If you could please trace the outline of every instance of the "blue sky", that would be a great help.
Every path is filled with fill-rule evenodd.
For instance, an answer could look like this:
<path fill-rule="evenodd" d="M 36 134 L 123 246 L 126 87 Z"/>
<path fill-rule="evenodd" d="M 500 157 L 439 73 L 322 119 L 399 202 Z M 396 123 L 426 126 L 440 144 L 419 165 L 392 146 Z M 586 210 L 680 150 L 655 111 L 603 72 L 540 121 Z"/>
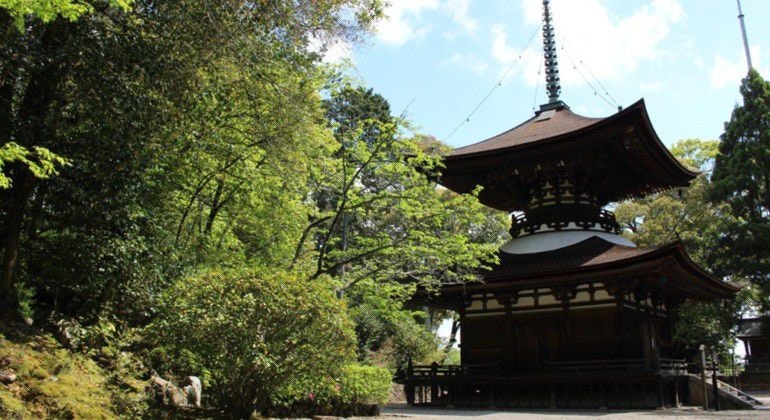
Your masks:
<path fill-rule="evenodd" d="M 508 129 L 532 116 L 533 100 L 537 106 L 547 100 L 539 71 L 542 47 L 540 31 L 527 49 L 522 49 L 540 24 L 542 0 L 391 0 L 386 12 L 390 18 L 378 24 L 375 34 L 365 44 L 354 47 L 332 46 L 326 55 L 329 62 L 345 58 L 354 64 L 349 73 L 388 99 L 395 115 L 405 110 L 417 129 L 456 146 L 473 143 Z M 578 114 L 603 117 L 616 112 L 615 106 L 605 103 L 572 67 L 576 65 L 602 95 L 607 96 L 596 80 L 600 81 L 612 98 L 607 100 L 626 106 L 643 97 L 660 138 L 668 145 L 687 137 L 717 138 L 739 98 L 738 87 L 747 70 L 734 0 L 552 0 L 562 83 L 562 99 Z M 765 67 L 770 67 L 770 26 L 762 24 L 770 17 L 770 0 L 742 0 L 754 65 L 766 77 Z M 451 138 L 447 137 L 507 71 L 511 69 L 501 86 Z"/>

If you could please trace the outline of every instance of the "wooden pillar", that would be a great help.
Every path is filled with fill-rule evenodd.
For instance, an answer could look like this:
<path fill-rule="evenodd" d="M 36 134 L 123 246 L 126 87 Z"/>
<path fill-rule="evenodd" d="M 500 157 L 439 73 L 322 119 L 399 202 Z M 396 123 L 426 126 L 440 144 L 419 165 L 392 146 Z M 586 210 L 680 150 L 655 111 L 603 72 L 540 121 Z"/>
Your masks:
<path fill-rule="evenodd" d="M 514 370 L 514 350 L 513 327 L 512 304 L 512 299 L 508 298 L 504 300 L 505 310 L 505 320 L 504 324 L 505 332 L 505 352 L 503 356 L 503 363 L 505 371 L 510 371 Z"/>
<path fill-rule="evenodd" d="M 624 290 L 620 288 L 615 290 L 615 296 L 617 312 L 617 323 L 616 332 L 618 339 L 618 358 L 625 358 L 625 322 L 623 301 L 624 299 Z"/>
<path fill-rule="evenodd" d="M 607 408 L 607 398 L 606 391 L 607 385 L 606 383 L 602 383 L 598 386 L 600 386 L 600 404 L 599 409 L 602 410 L 606 410 Z"/>
<path fill-rule="evenodd" d="M 658 382 L 657 391 L 657 408 L 664 408 L 665 403 L 664 398 L 664 387 L 663 380 L 659 378 Z"/>
<path fill-rule="evenodd" d="M 466 315 L 466 305 L 464 299 L 459 309 L 460 329 L 460 342 L 458 346 L 460 349 L 460 364 L 464 366 L 467 362 L 467 358 L 466 343 L 467 343 L 466 336 L 466 331 L 467 329 L 465 325 Z"/>
<path fill-rule="evenodd" d="M 679 385 L 679 381 L 675 378 L 673 382 L 673 386 L 674 396 L 673 394 L 674 400 L 674 407 L 677 408 L 681 407 L 681 402 L 679 394 L 679 390 L 680 386 Z"/>
<path fill-rule="evenodd" d="M 431 377 L 430 394 L 431 404 L 435 404 L 438 399 L 438 390 L 437 377 L 438 363 L 434 361 L 431 365 Z"/>
<path fill-rule="evenodd" d="M 701 381 L 703 404 L 703 408 L 707 411 L 709 407 L 708 400 L 708 394 L 706 378 L 707 370 L 705 351 L 705 346 L 700 344 L 699 349 L 699 361 L 701 368 Z"/>

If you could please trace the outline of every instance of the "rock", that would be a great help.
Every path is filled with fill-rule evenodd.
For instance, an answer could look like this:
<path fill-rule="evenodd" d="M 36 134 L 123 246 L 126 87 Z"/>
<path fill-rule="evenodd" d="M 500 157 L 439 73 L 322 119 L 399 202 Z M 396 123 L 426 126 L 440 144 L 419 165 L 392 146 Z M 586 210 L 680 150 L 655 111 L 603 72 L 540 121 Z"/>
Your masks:
<path fill-rule="evenodd" d="M 182 384 L 184 385 L 183 390 L 187 397 L 189 403 L 196 407 L 201 407 L 202 386 L 201 382 L 199 378 L 195 376 L 188 376 Z"/>
<path fill-rule="evenodd" d="M 0 383 L 7 385 L 11 384 L 17 380 L 17 375 L 10 371 L 0 371 Z"/>
<path fill-rule="evenodd" d="M 185 379 L 186 385 L 182 388 L 169 381 L 162 378 L 153 371 L 150 381 L 150 385 L 157 401 L 165 406 L 177 409 L 181 409 L 188 408 L 192 406 L 199 407 L 202 394 L 202 388 L 200 380 L 194 376 L 190 376 Z"/>

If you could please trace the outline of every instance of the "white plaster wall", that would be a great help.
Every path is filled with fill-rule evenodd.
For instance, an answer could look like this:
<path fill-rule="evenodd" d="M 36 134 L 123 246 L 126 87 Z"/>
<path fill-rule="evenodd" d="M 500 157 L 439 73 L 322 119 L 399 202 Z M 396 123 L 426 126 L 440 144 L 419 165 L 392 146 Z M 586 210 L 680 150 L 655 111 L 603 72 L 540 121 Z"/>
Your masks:
<path fill-rule="evenodd" d="M 632 247 L 636 247 L 636 245 L 628 239 L 620 235 L 604 232 L 580 230 L 574 231 L 560 231 L 532 234 L 516 238 L 509 241 L 500 248 L 503 252 L 514 254 L 525 254 L 549 251 L 572 245 L 595 236 L 613 243 L 620 245 Z"/>

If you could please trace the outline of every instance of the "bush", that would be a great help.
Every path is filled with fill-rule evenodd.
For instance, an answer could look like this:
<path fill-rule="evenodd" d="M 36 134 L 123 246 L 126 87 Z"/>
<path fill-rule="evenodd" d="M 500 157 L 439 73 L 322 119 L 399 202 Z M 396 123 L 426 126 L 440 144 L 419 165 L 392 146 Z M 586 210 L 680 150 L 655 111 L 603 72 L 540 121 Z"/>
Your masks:
<path fill-rule="evenodd" d="M 343 367 L 340 383 L 340 387 L 341 397 L 343 401 L 357 404 L 370 404 L 379 405 L 384 404 L 388 401 L 391 387 L 391 375 L 388 370 L 380 367 L 351 364 Z"/>
<path fill-rule="evenodd" d="M 268 412 L 271 416 L 284 417 L 294 417 L 319 415 L 336 415 L 340 416 L 367 415 L 377 414 L 378 406 L 388 402 L 391 384 L 391 373 L 385 368 L 355 364 L 349 364 L 344 366 L 336 377 L 310 377 L 296 378 L 292 381 L 287 383 L 274 394 L 271 408 Z"/>
<path fill-rule="evenodd" d="M 334 378 L 339 376 L 343 366 L 354 358 L 355 339 L 352 324 L 348 318 L 346 305 L 331 292 L 331 287 L 319 278 L 313 281 L 301 279 L 290 273 L 251 269 L 231 269 L 223 271 L 214 270 L 191 276 L 180 281 L 165 294 L 161 301 L 159 316 L 147 330 L 155 347 L 149 358 L 156 369 L 179 375 L 199 375 L 204 383 L 204 399 L 235 416 L 248 416 L 256 408 L 264 411 L 275 398 L 275 393 L 297 382 L 297 378 Z"/>

